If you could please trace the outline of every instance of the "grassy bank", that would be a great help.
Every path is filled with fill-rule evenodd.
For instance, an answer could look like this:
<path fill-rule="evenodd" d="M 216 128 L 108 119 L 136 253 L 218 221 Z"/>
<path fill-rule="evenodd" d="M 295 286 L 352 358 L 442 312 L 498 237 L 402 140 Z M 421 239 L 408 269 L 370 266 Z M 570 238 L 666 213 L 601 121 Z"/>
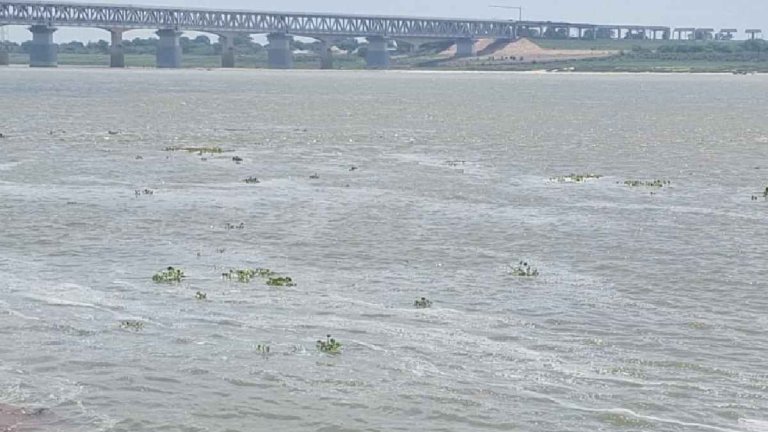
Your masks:
<path fill-rule="evenodd" d="M 636 49 L 655 50 L 664 46 L 701 46 L 709 44 L 713 44 L 735 48 L 742 42 L 738 41 L 709 41 L 663 40 L 590 40 L 570 39 L 566 40 L 550 39 L 535 39 L 534 42 L 541 47 L 546 49 L 581 50 L 602 50 L 629 51 Z"/>

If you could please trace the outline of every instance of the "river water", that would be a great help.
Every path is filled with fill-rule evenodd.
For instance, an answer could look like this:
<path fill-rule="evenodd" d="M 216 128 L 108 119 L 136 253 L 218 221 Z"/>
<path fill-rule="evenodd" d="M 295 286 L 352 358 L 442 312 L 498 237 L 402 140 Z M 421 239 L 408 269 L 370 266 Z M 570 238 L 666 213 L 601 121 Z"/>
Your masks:
<path fill-rule="evenodd" d="M 768 418 L 768 283 L 768 204 L 761 194 L 768 184 L 768 77 L 283 71 L 36 70 L 0 69 L 0 149 L 0 404 L 47 410 L 17 430 L 86 431 L 657 431 L 765 431 Z M 295 287 L 270 287 L 258 278 L 249 284 L 222 279 L 222 272 L 239 268 L 268 268 L 294 279 Z M 187 276 L 181 284 L 155 284 L 152 275 L 168 266 L 182 267 Z M 341 355 L 321 354 L 314 344 L 329 333 L 344 344 Z M 523 259 L 539 269 L 539 277 L 516 277 L 509 271 Z M 603 175 L 580 184 L 550 180 L 570 173 Z M 228 152 L 202 155 L 165 148 L 214 146 Z M 670 180 L 665 187 L 627 187 L 624 180 Z M 423 296 L 434 302 L 430 309 L 415 309 L 414 300 Z M 120 328 L 125 319 L 144 323 L 140 330 Z"/>

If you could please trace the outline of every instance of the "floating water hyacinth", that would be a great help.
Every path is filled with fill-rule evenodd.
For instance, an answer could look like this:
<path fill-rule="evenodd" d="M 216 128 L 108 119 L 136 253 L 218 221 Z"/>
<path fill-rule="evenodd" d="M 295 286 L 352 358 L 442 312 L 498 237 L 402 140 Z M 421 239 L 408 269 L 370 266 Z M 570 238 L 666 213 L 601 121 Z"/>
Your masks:
<path fill-rule="evenodd" d="M 128 330 L 137 331 L 137 332 L 143 329 L 144 327 L 144 323 L 140 321 L 130 320 L 120 321 L 120 328 Z"/>
<path fill-rule="evenodd" d="M 341 353 L 342 344 L 333 338 L 329 333 L 325 341 L 321 340 L 318 340 L 316 345 L 318 349 L 322 352 L 332 354 L 337 354 Z"/>
<path fill-rule="evenodd" d="M 245 183 L 248 184 L 259 184 L 260 182 L 260 181 L 257 177 L 253 176 L 254 177 L 249 177 L 244 180 Z"/>
<path fill-rule="evenodd" d="M 422 298 L 418 299 L 414 302 L 414 306 L 419 309 L 424 309 L 429 308 L 432 306 L 432 302 L 426 298 L 424 297 L 420 297 Z"/>
<path fill-rule="evenodd" d="M 195 297 L 196 299 L 201 301 L 203 300 L 207 300 L 207 294 L 203 292 L 199 291 L 197 291 L 195 295 Z"/>
<path fill-rule="evenodd" d="M 226 230 L 233 230 L 238 229 L 236 230 L 241 230 L 245 229 L 245 225 L 242 221 L 240 224 L 235 225 L 231 223 L 226 223 L 224 227 L 225 227 Z"/>
<path fill-rule="evenodd" d="M 222 276 L 223 279 L 231 280 L 235 280 L 242 283 L 246 283 L 251 282 L 253 278 L 260 277 L 266 279 L 272 277 L 277 274 L 268 269 L 259 268 L 257 269 L 232 269 L 227 273 L 223 273 Z"/>
<path fill-rule="evenodd" d="M 456 167 L 467 164 L 466 163 L 466 161 L 462 160 L 449 160 L 444 163 L 450 167 Z"/>
<path fill-rule="evenodd" d="M 261 345 L 261 344 L 257 346 L 257 352 L 264 355 L 268 355 L 269 354 L 271 349 L 269 345 Z"/>
<path fill-rule="evenodd" d="M 183 150 L 192 153 L 197 153 L 201 155 L 205 153 L 212 154 L 217 154 L 225 152 L 222 148 L 218 147 L 167 147 L 164 151 L 179 151 Z"/>
<path fill-rule="evenodd" d="M 764 192 L 763 194 L 764 198 L 768 199 L 768 187 L 766 187 Z"/>
<path fill-rule="evenodd" d="M 152 278 L 153 281 L 157 283 L 174 283 L 181 282 L 184 277 L 185 277 L 184 273 L 181 269 L 177 269 L 173 267 L 168 267 L 166 270 L 156 273 Z"/>
<path fill-rule="evenodd" d="M 295 286 L 295 284 L 292 279 L 293 278 L 287 277 L 270 277 L 266 282 L 267 286 L 284 287 L 291 287 Z"/>
<path fill-rule="evenodd" d="M 148 189 L 138 189 L 133 192 L 135 192 L 135 196 L 138 197 L 143 195 L 147 196 L 151 196 L 154 195 L 154 190 Z"/>
<path fill-rule="evenodd" d="M 512 268 L 509 273 L 514 276 L 521 277 L 535 277 L 539 276 L 539 271 L 528 263 L 521 260 L 518 265 Z"/>
<path fill-rule="evenodd" d="M 602 175 L 594 174 L 573 174 L 573 173 L 566 176 L 561 176 L 550 178 L 551 181 L 555 181 L 559 183 L 582 183 L 588 181 L 586 180 L 598 179 L 602 177 Z"/>
<path fill-rule="evenodd" d="M 628 180 L 624 182 L 625 185 L 631 187 L 653 187 L 660 188 L 671 185 L 671 181 L 667 180 L 660 180 L 656 180 L 648 181 L 632 180 Z"/>

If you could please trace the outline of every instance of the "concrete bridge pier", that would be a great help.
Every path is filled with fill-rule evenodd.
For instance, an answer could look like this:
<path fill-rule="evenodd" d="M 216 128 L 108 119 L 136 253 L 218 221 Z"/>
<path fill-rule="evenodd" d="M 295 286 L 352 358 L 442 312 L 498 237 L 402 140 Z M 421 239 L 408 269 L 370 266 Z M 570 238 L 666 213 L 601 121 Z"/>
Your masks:
<path fill-rule="evenodd" d="M 268 66 L 273 69 L 291 69 L 293 66 L 293 55 L 291 45 L 293 38 L 289 35 L 282 33 L 273 33 L 268 35 L 268 39 L 269 43 L 268 48 Z"/>
<path fill-rule="evenodd" d="M 390 63 L 389 54 L 387 47 L 387 42 L 386 38 L 379 36 L 367 37 L 368 43 L 368 48 L 366 58 L 367 68 L 372 69 L 387 69 Z"/>
<path fill-rule="evenodd" d="M 329 40 L 322 40 L 321 38 L 320 42 L 321 42 L 319 55 L 320 57 L 320 68 L 324 70 L 334 69 L 334 62 L 332 49 L 334 45 L 334 42 Z"/>
<path fill-rule="evenodd" d="M 8 66 L 10 63 L 10 57 L 8 49 L 3 46 L 0 46 L 0 66 Z M 0 35 L 2 35 L 3 28 L 0 25 Z M 0 40 L 1 43 L 4 40 Z"/>
<path fill-rule="evenodd" d="M 235 34 L 219 34 L 219 40 L 221 47 L 221 68 L 236 68 L 236 60 L 234 40 L 236 36 Z"/>
<path fill-rule="evenodd" d="M 121 29 L 110 29 L 111 38 L 110 53 L 110 68 L 125 68 L 125 58 L 123 42 L 123 34 L 125 30 Z"/>
<path fill-rule="evenodd" d="M 58 29 L 43 25 L 34 25 L 29 28 L 33 35 L 33 38 L 30 47 L 30 67 L 58 67 L 58 46 L 53 43 L 53 33 Z"/>
<path fill-rule="evenodd" d="M 179 40 L 182 33 L 174 29 L 162 29 L 155 32 L 159 37 L 159 41 L 157 46 L 156 61 L 157 68 L 181 68 L 182 52 Z"/>
<path fill-rule="evenodd" d="M 456 41 L 456 57 L 471 57 L 476 54 L 474 48 L 475 40 L 468 38 L 463 38 Z"/>

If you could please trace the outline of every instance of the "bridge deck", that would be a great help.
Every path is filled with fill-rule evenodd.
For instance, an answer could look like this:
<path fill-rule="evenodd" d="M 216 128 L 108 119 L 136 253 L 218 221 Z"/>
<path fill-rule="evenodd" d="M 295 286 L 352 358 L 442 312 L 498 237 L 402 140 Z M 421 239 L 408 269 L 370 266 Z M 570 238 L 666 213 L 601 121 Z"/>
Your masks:
<path fill-rule="evenodd" d="M 216 34 L 237 32 L 244 33 L 286 33 L 299 36 L 320 37 L 324 36 L 353 37 L 382 36 L 396 38 L 514 38 L 518 28 L 536 26 L 582 28 L 614 28 L 670 31 L 667 26 L 601 25 L 581 23 L 462 19 L 388 16 L 371 16 L 319 13 L 293 13 L 234 10 L 218 10 L 198 8 L 179 8 L 148 6 L 129 6 L 56 2 L 10 1 L 0 0 L 0 25 L 40 25 L 70 27 L 92 27 L 108 29 L 160 29 L 164 28 L 208 32 Z"/>

